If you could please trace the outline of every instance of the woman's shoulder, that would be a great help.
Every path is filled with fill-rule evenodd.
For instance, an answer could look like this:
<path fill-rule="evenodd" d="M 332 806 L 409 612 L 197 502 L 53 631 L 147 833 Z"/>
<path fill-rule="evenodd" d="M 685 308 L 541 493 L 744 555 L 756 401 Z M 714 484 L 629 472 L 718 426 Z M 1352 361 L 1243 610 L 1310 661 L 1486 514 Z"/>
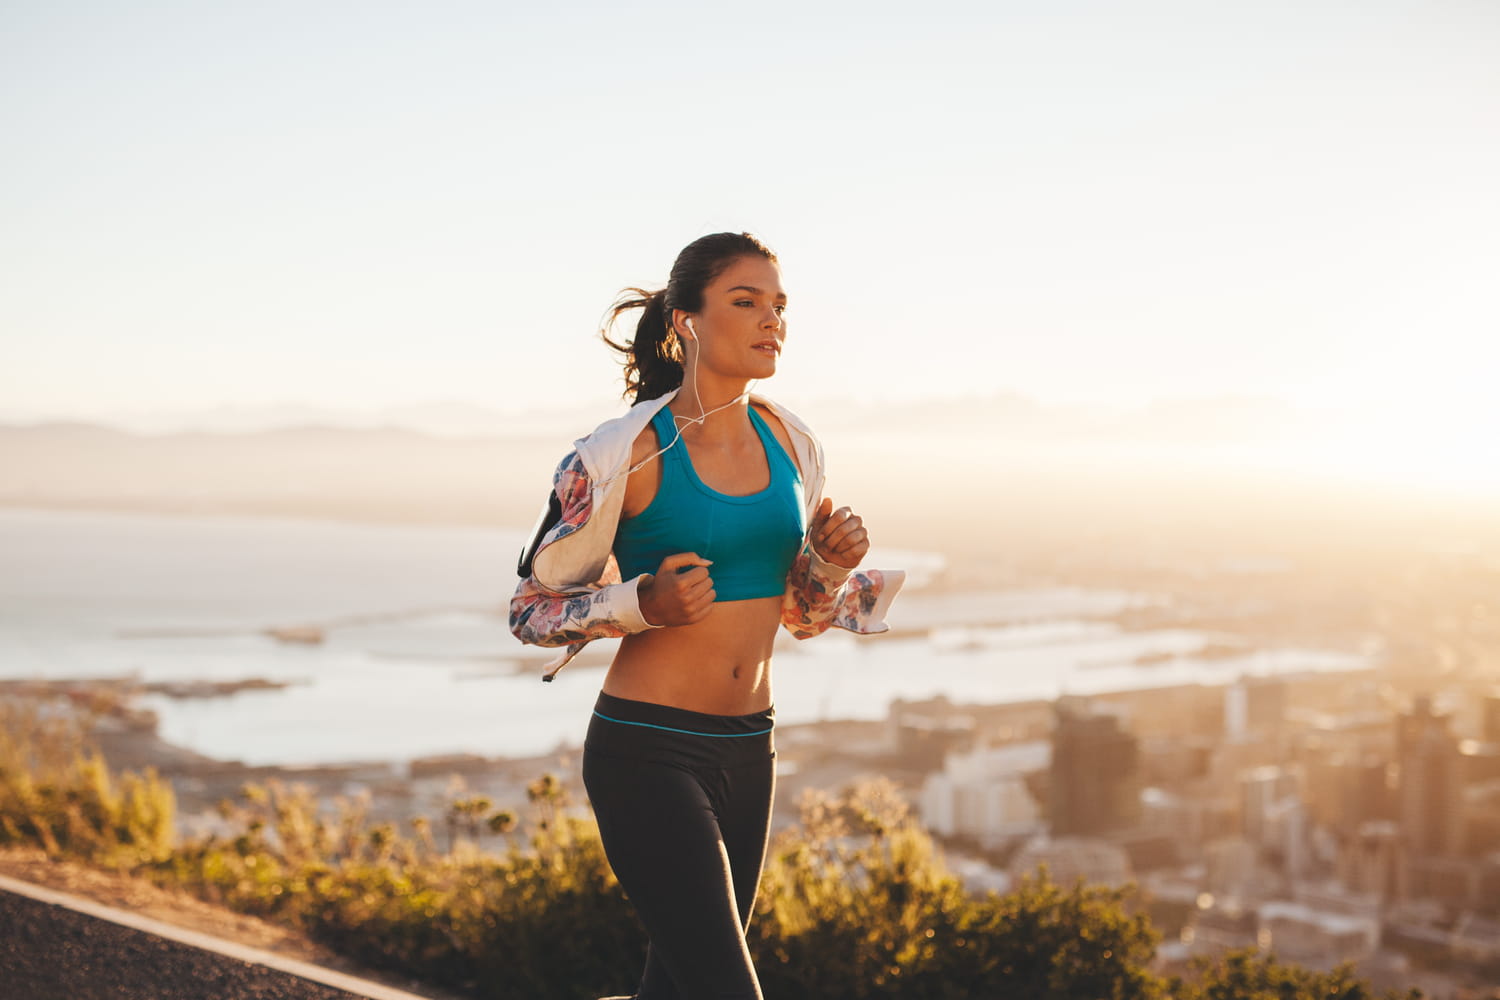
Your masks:
<path fill-rule="evenodd" d="M 789 455 L 796 456 L 797 450 L 786 423 L 780 414 L 763 400 L 752 400 L 750 404 L 751 409 L 763 422 L 771 434 Z"/>
<path fill-rule="evenodd" d="M 623 413 L 600 424 L 588 434 L 574 442 L 574 450 L 591 473 L 597 477 L 607 476 L 629 461 L 644 433 L 649 431 L 652 418 L 670 399 L 670 395 L 638 402 Z"/>
<path fill-rule="evenodd" d="M 764 417 L 772 417 L 766 422 L 783 447 L 788 449 L 809 488 L 821 489 L 824 460 L 822 445 L 807 423 L 785 406 L 771 399 L 753 393 L 749 402 Z"/>
<path fill-rule="evenodd" d="M 817 446 L 817 438 L 808 423 L 786 406 L 770 398 L 757 394 L 752 394 L 750 398 L 751 405 L 764 417 L 768 415 L 776 418 L 776 422 L 770 425 L 774 428 L 779 423 L 792 435 L 798 435 L 804 438 L 814 446 Z"/>

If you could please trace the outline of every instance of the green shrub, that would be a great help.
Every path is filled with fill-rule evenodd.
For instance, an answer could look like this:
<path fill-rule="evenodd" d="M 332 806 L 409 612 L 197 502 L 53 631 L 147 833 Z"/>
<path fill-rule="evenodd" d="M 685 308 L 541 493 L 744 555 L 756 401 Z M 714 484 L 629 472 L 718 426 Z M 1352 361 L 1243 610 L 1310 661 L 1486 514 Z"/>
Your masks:
<path fill-rule="evenodd" d="M 1191 983 L 1175 982 L 1176 994 L 1186 1000 L 1376 1000 L 1377 994 L 1364 982 L 1355 978 L 1346 964 L 1327 973 L 1277 962 L 1273 955 L 1259 953 L 1250 948 L 1230 952 L 1214 960 L 1198 960 L 1197 966 L 1198 977 Z M 1390 1000 L 1421 1000 L 1421 991 L 1412 989 L 1402 994 L 1390 992 L 1383 995 Z"/>
<path fill-rule="evenodd" d="M 70 714 L 46 713 L 47 705 L 19 705 L 0 702 L 0 844 L 37 844 L 53 857 L 72 857 L 106 866 L 128 868 L 168 857 L 172 849 L 175 799 L 171 786 L 155 773 L 113 775 L 101 756 L 86 746 L 78 719 Z"/>
<path fill-rule="evenodd" d="M 173 845 L 171 788 L 153 774 L 116 776 L 80 740 L 76 726 L 8 710 L 0 734 L 0 843 L 40 844 L 51 853 L 119 866 L 234 908 L 296 927 L 351 958 L 480 997 L 573 1000 L 628 990 L 639 976 L 647 940 L 609 867 L 593 819 L 570 810 L 563 785 L 549 774 L 530 785 L 527 821 L 479 797 L 456 798 L 443 816 L 444 846 L 440 850 L 430 820 L 418 817 L 406 833 L 389 823 L 369 823 L 365 800 L 340 800 L 332 816 L 323 815 L 307 789 L 274 782 L 246 785 L 236 800 L 219 806 L 231 834 Z M 1163 980 L 1148 971 L 1158 937 L 1126 889 L 1055 885 L 1043 875 L 1004 895 L 971 896 L 943 865 L 929 836 L 916 824 L 892 785 L 871 781 L 838 798 L 813 792 L 802 801 L 800 822 L 771 843 L 748 937 L 767 996 L 852 1000 L 957 1000 L 1020 996 L 1041 1000 L 1372 1000 L 1374 995 L 1345 969 L 1321 974 L 1246 952 L 1201 964 L 1194 981 Z M 485 836 L 502 838 L 498 852 L 479 848 Z"/>
<path fill-rule="evenodd" d="M 803 798 L 800 827 L 779 838 L 770 855 L 751 935 L 766 995 L 851 998 L 934 998 L 1021 996 L 1046 1000 L 1080 997 L 1140 1000 L 1165 996 L 1162 981 L 1146 972 L 1158 939 L 1143 916 L 1127 916 L 1122 907 L 1125 891 L 1079 886 L 1066 890 L 1043 879 L 1025 883 L 1014 893 L 971 898 L 936 857 L 930 838 L 914 821 L 892 785 L 878 781 L 858 786 L 842 802 L 816 792 Z"/>

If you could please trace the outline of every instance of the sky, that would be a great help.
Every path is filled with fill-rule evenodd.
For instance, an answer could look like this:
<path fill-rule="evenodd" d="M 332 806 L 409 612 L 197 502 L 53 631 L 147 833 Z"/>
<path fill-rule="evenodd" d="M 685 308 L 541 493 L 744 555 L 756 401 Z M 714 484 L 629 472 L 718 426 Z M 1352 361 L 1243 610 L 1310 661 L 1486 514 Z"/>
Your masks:
<path fill-rule="evenodd" d="M 1417 469 L 1437 451 L 1453 469 L 1494 453 L 1500 342 L 1500 6 L 1492 2 L 1201 2 L 609 4 L 438 2 L 93 3 L 11 0 L 0 8 L 0 420 L 117 419 L 134 413 L 298 404 L 358 410 L 444 400 L 520 410 L 619 396 L 619 370 L 596 337 L 601 315 L 623 285 L 661 285 L 678 249 L 701 234 L 753 230 L 778 252 L 789 297 L 788 347 L 771 393 L 796 402 L 848 397 L 908 400 L 1015 393 L 1046 405 L 1142 406 L 1169 399 L 1260 398 L 1310 411 L 1379 463 L 1395 441 Z"/>

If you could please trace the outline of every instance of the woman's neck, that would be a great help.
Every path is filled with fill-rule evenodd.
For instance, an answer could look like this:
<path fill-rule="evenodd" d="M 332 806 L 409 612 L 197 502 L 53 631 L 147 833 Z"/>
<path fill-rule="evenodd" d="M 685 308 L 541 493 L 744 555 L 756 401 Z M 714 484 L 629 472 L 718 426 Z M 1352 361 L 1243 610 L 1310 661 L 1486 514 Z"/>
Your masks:
<path fill-rule="evenodd" d="M 717 378 L 701 372 L 695 374 L 692 370 L 685 373 L 683 386 L 669 407 L 679 426 L 694 429 L 697 437 L 707 436 L 711 437 L 738 431 L 746 425 L 748 414 L 748 397 L 750 380 Z"/>

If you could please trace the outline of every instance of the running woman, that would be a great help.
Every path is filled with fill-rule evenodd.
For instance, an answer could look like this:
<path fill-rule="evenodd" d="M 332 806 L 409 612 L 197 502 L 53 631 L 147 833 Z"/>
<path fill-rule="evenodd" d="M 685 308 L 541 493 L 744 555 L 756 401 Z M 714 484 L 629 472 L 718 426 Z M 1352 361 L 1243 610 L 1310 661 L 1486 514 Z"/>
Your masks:
<path fill-rule="evenodd" d="M 786 296 L 776 255 L 749 233 L 719 233 L 698 239 L 679 252 L 664 290 L 629 289 L 613 306 L 606 330 L 624 313 L 641 310 L 633 340 L 604 340 L 622 356 L 629 410 L 578 441 L 556 470 L 550 504 L 522 558 L 519 584 L 509 610 L 512 630 L 523 642 L 566 648 L 543 677 L 548 680 L 591 639 L 621 637 L 589 722 L 581 770 L 609 862 L 650 937 L 637 1000 L 748 1000 L 763 997 L 745 938 L 766 850 L 774 788 L 772 653 L 778 625 L 804 639 L 836 626 L 862 635 L 886 631 L 885 614 L 905 575 L 899 571 L 859 570 L 870 541 L 861 517 L 823 495 L 823 451 L 816 437 L 797 416 L 749 388 L 776 373 L 786 340 Z"/>

